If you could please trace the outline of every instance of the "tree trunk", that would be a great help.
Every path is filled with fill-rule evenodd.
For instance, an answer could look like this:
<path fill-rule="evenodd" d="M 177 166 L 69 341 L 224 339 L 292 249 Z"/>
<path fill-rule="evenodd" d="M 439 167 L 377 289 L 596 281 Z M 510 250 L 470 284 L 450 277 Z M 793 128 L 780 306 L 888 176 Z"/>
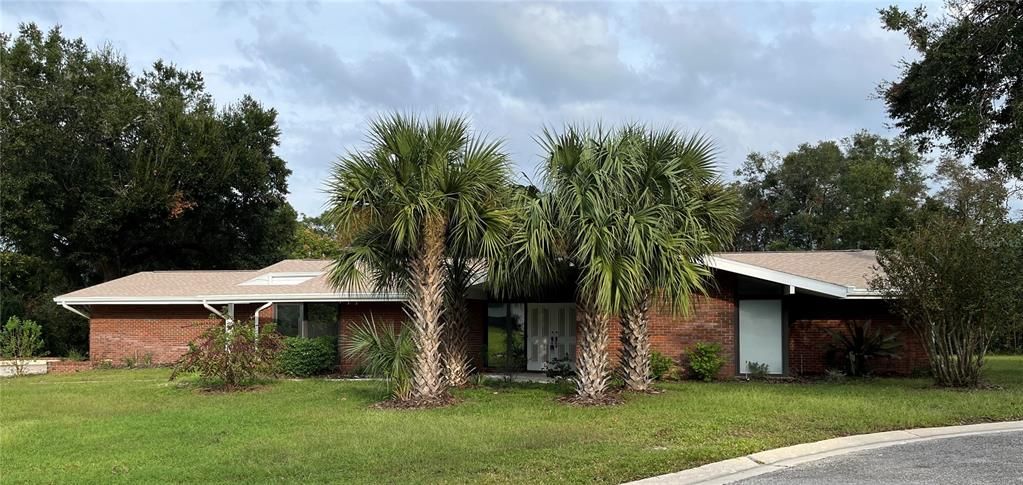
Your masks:
<path fill-rule="evenodd" d="M 407 306 L 414 332 L 413 337 L 417 349 L 413 367 L 412 399 L 427 402 L 442 398 L 446 390 L 440 351 L 443 329 L 442 317 L 443 309 L 445 273 L 444 266 L 444 221 L 438 217 L 427 221 L 419 253 L 413 260 L 411 266 L 411 289 Z"/>
<path fill-rule="evenodd" d="M 464 387 L 468 382 L 472 369 L 468 349 L 469 337 L 468 306 L 463 291 L 453 287 L 448 295 L 447 301 L 445 329 L 445 338 L 443 350 L 443 361 L 447 384 L 452 387 Z"/>
<path fill-rule="evenodd" d="M 599 312 L 593 305 L 584 302 L 577 305 L 580 318 L 578 354 L 576 360 L 576 392 L 579 397 L 586 400 L 597 400 L 603 397 L 606 390 L 609 378 L 609 358 L 608 354 L 609 332 L 609 320 L 608 316 Z"/>
<path fill-rule="evenodd" d="M 650 388 L 651 383 L 650 360 L 651 362 L 649 331 L 649 310 L 650 298 L 648 294 L 639 304 L 624 311 L 621 316 L 621 340 L 622 346 L 620 360 L 622 376 L 628 389 L 632 391 L 645 392 Z"/>

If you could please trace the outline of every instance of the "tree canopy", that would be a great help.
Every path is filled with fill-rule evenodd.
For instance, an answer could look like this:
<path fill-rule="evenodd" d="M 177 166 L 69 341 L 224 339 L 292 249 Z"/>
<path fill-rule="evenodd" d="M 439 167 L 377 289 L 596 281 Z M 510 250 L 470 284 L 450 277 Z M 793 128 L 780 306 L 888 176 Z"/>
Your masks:
<path fill-rule="evenodd" d="M 65 38 L 57 27 L 45 33 L 32 24 L 22 25 L 16 35 L 0 34 L 0 200 L 3 217 L 0 240 L 4 264 L 2 279 L 4 316 L 17 312 L 42 322 L 50 352 L 84 348 L 84 320 L 54 306 L 50 299 L 56 294 L 139 271 L 159 269 L 229 269 L 261 267 L 282 258 L 295 231 L 295 213 L 286 201 L 288 168 L 275 151 L 280 133 L 275 112 L 247 96 L 220 109 L 206 90 L 201 75 L 158 61 L 140 75 L 133 74 L 124 59 L 108 48 L 90 49 L 82 40 Z"/>
<path fill-rule="evenodd" d="M 979 174 L 956 161 L 944 161 L 939 168 L 937 176 L 942 186 L 935 199 L 936 205 L 921 213 L 920 223 L 895 235 L 891 248 L 879 251 L 879 264 L 883 271 L 872 283 L 904 317 L 908 326 L 918 333 L 929 355 L 932 373 L 938 384 L 952 386 L 975 386 L 979 383 L 985 355 L 997 338 L 1004 338 L 1019 328 L 1023 307 L 1020 296 L 1023 285 L 1023 272 L 1019 263 L 1023 258 L 1023 226 L 1010 220 L 1007 205 L 1008 191 L 1004 180 L 997 176 Z"/>
<path fill-rule="evenodd" d="M 894 6 L 879 11 L 885 29 L 904 33 L 920 57 L 903 63 L 900 79 L 882 84 L 879 90 L 887 105 L 888 114 L 904 132 L 918 141 L 920 150 L 928 150 L 936 142 L 960 157 L 972 155 L 974 165 L 983 168 L 1003 167 L 1017 176 L 1023 176 L 1023 3 L 1016 0 L 948 0 L 946 7 L 947 16 L 937 20 L 929 20 L 926 9 L 921 6 L 910 12 Z"/>
<path fill-rule="evenodd" d="M 736 240 L 737 250 L 821 249 L 873 249 L 884 245 L 887 230 L 908 224 L 926 196 L 925 178 L 921 170 L 925 161 L 906 140 L 888 139 L 864 131 L 840 141 L 821 141 L 815 144 L 803 144 L 787 155 L 751 153 L 742 167 L 736 171 L 737 185 L 742 197 L 742 216 Z"/>
<path fill-rule="evenodd" d="M 125 61 L 108 48 L 90 50 L 82 40 L 66 39 L 57 28 L 45 34 L 32 24 L 22 26 L 16 38 L 4 34 L 0 44 L 2 103 L 0 161 L 4 175 L 0 183 L 0 202 L 5 213 L 2 240 L 6 248 L 56 264 L 76 285 L 93 283 L 148 269 L 249 268 L 271 263 L 283 256 L 284 243 L 293 236 L 295 214 L 286 201 L 288 168 L 275 151 L 279 135 L 275 110 L 265 108 L 248 96 L 219 110 L 206 90 L 200 73 L 181 70 L 160 60 L 138 77 L 131 73 Z"/>

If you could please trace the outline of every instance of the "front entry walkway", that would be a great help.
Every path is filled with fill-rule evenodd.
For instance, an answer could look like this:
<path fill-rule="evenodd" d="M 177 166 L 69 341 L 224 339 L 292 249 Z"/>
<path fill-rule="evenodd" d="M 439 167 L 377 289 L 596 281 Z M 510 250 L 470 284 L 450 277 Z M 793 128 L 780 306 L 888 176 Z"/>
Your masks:
<path fill-rule="evenodd" d="M 508 380 L 512 382 L 539 383 L 553 383 L 554 379 L 546 376 L 544 373 L 534 372 L 513 372 L 511 373 L 484 373 L 483 375 L 484 379 L 491 380 Z"/>
<path fill-rule="evenodd" d="M 775 449 L 638 481 L 632 484 L 679 484 L 776 483 L 898 483 L 900 479 L 907 479 L 903 483 L 1012 483 L 995 477 L 1011 477 L 1016 480 L 1023 475 L 1023 464 L 1018 459 L 1023 440 L 1023 421 L 894 431 L 845 437 Z M 913 465 L 926 470 L 921 481 L 915 481 Z M 975 474 L 961 474 L 970 468 L 995 467 Z M 864 470 L 873 470 L 878 476 L 868 476 Z M 977 459 L 971 465 L 963 464 L 972 457 Z M 941 459 L 931 459 L 930 455 L 942 455 Z"/>

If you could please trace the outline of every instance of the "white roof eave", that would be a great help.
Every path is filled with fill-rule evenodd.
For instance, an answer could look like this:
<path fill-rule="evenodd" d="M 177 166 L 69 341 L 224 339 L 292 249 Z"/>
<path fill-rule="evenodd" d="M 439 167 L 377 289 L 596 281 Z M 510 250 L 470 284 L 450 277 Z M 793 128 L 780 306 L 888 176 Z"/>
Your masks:
<path fill-rule="evenodd" d="M 123 297 L 113 296 L 91 297 L 56 297 L 52 300 L 59 304 L 64 303 L 78 305 L 102 304 L 111 305 L 145 305 L 149 304 L 160 305 L 183 304 L 222 303 L 255 303 L 278 302 L 353 302 L 376 301 L 403 301 L 407 298 L 401 293 L 318 293 L 316 294 L 255 294 L 233 295 L 207 295 L 164 297 Z"/>
<path fill-rule="evenodd" d="M 736 261 L 716 256 L 709 256 L 703 260 L 708 267 L 729 272 L 793 287 L 820 294 L 837 298 L 848 298 L 853 290 L 849 287 L 819 280 L 770 269 L 764 267 Z"/>

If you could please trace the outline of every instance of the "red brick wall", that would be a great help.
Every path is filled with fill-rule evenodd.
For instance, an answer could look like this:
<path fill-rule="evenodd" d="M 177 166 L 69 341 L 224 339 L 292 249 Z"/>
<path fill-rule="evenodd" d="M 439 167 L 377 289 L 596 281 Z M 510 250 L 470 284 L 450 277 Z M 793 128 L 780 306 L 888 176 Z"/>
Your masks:
<path fill-rule="evenodd" d="M 88 361 L 79 361 L 57 360 L 55 361 L 47 361 L 47 373 L 56 374 L 75 373 L 92 369 L 94 365 L 94 362 Z"/>
<path fill-rule="evenodd" d="M 355 325 L 362 325 L 366 317 L 372 316 L 372 320 L 379 328 L 387 325 L 391 326 L 396 330 L 400 329 L 400 324 L 407 320 L 403 304 L 399 302 L 350 302 L 341 304 L 340 319 L 340 339 L 342 348 L 345 337 L 351 334 Z M 358 361 L 344 357 L 343 350 L 339 352 L 341 373 L 349 374 L 358 368 Z"/>
<path fill-rule="evenodd" d="M 91 361 L 111 360 L 116 366 L 126 357 L 141 358 L 150 353 L 154 363 L 163 364 L 175 362 L 188 348 L 188 343 L 198 337 L 208 325 L 222 321 L 210 318 L 210 311 L 201 305 L 103 305 L 92 307 L 90 322 L 90 346 L 89 353 Z M 259 304 L 235 306 L 235 315 L 238 320 L 250 320 Z M 271 320 L 272 310 L 268 309 L 261 313 L 261 322 Z"/>
<path fill-rule="evenodd" d="M 732 376 L 736 373 L 734 356 L 736 347 L 735 322 L 735 301 L 732 289 L 733 285 L 731 277 L 725 273 L 718 276 L 717 287 L 710 290 L 708 296 L 695 296 L 688 315 L 672 314 L 671 309 L 661 305 L 655 305 L 650 311 L 650 324 L 651 348 L 680 363 L 685 362 L 685 353 L 696 343 L 719 343 L 722 348 L 722 356 L 727 360 L 719 373 L 720 377 Z M 609 350 L 612 357 L 612 368 L 617 368 L 620 357 L 621 347 L 620 335 L 621 327 L 618 318 L 613 318 L 611 322 Z"/>
<path fill-rule="evenodd" d="M 928 366 L 925 350 L 918 336 L 902 323 L 900 318 L 889 311 L 884 302 L 876 300 L 843 301 L 804 297 L 791 299 L 788 303 L 791 309 L 788 344 L 789 362 L 789 373 L 795 375 L 820 375 L 830 368 L 841 368 L 841 364 L 830 361 L 828 354 L 834 340 L 826 329 L 845 333 L 845 323 L 870 320 L 872 327 L 887 333 L 897 332 L 902 345 L 899 358 L 879 358 L 871 360 L 868 365 L 873 373 L 879 375 L 907 375 Z"/>
<path fill-rule="evenodd" d="M 398 330 L 401 323 L 408 320 L 405 312 L 404 305 L 400 302 L 361 302 L 357 303 L 342 303 L 340 333 L 342 342 L 346 336 L 351 334 L 353 325 L 363 323 L 365 316 L 372 315 L 374 321 L 378 327 L 389 325 Z M 471 300 L 469 306 L 471 312 L 469 345 L 475 367 L 480 370 L 483 365 L 483 352 L 485 348 L 486 316 L 487 302 L 480 300 Z M 344 356 L 342 351 L 341 356 L 341 373 L 350 373 L 358 369 L 358 362 Z"/>

